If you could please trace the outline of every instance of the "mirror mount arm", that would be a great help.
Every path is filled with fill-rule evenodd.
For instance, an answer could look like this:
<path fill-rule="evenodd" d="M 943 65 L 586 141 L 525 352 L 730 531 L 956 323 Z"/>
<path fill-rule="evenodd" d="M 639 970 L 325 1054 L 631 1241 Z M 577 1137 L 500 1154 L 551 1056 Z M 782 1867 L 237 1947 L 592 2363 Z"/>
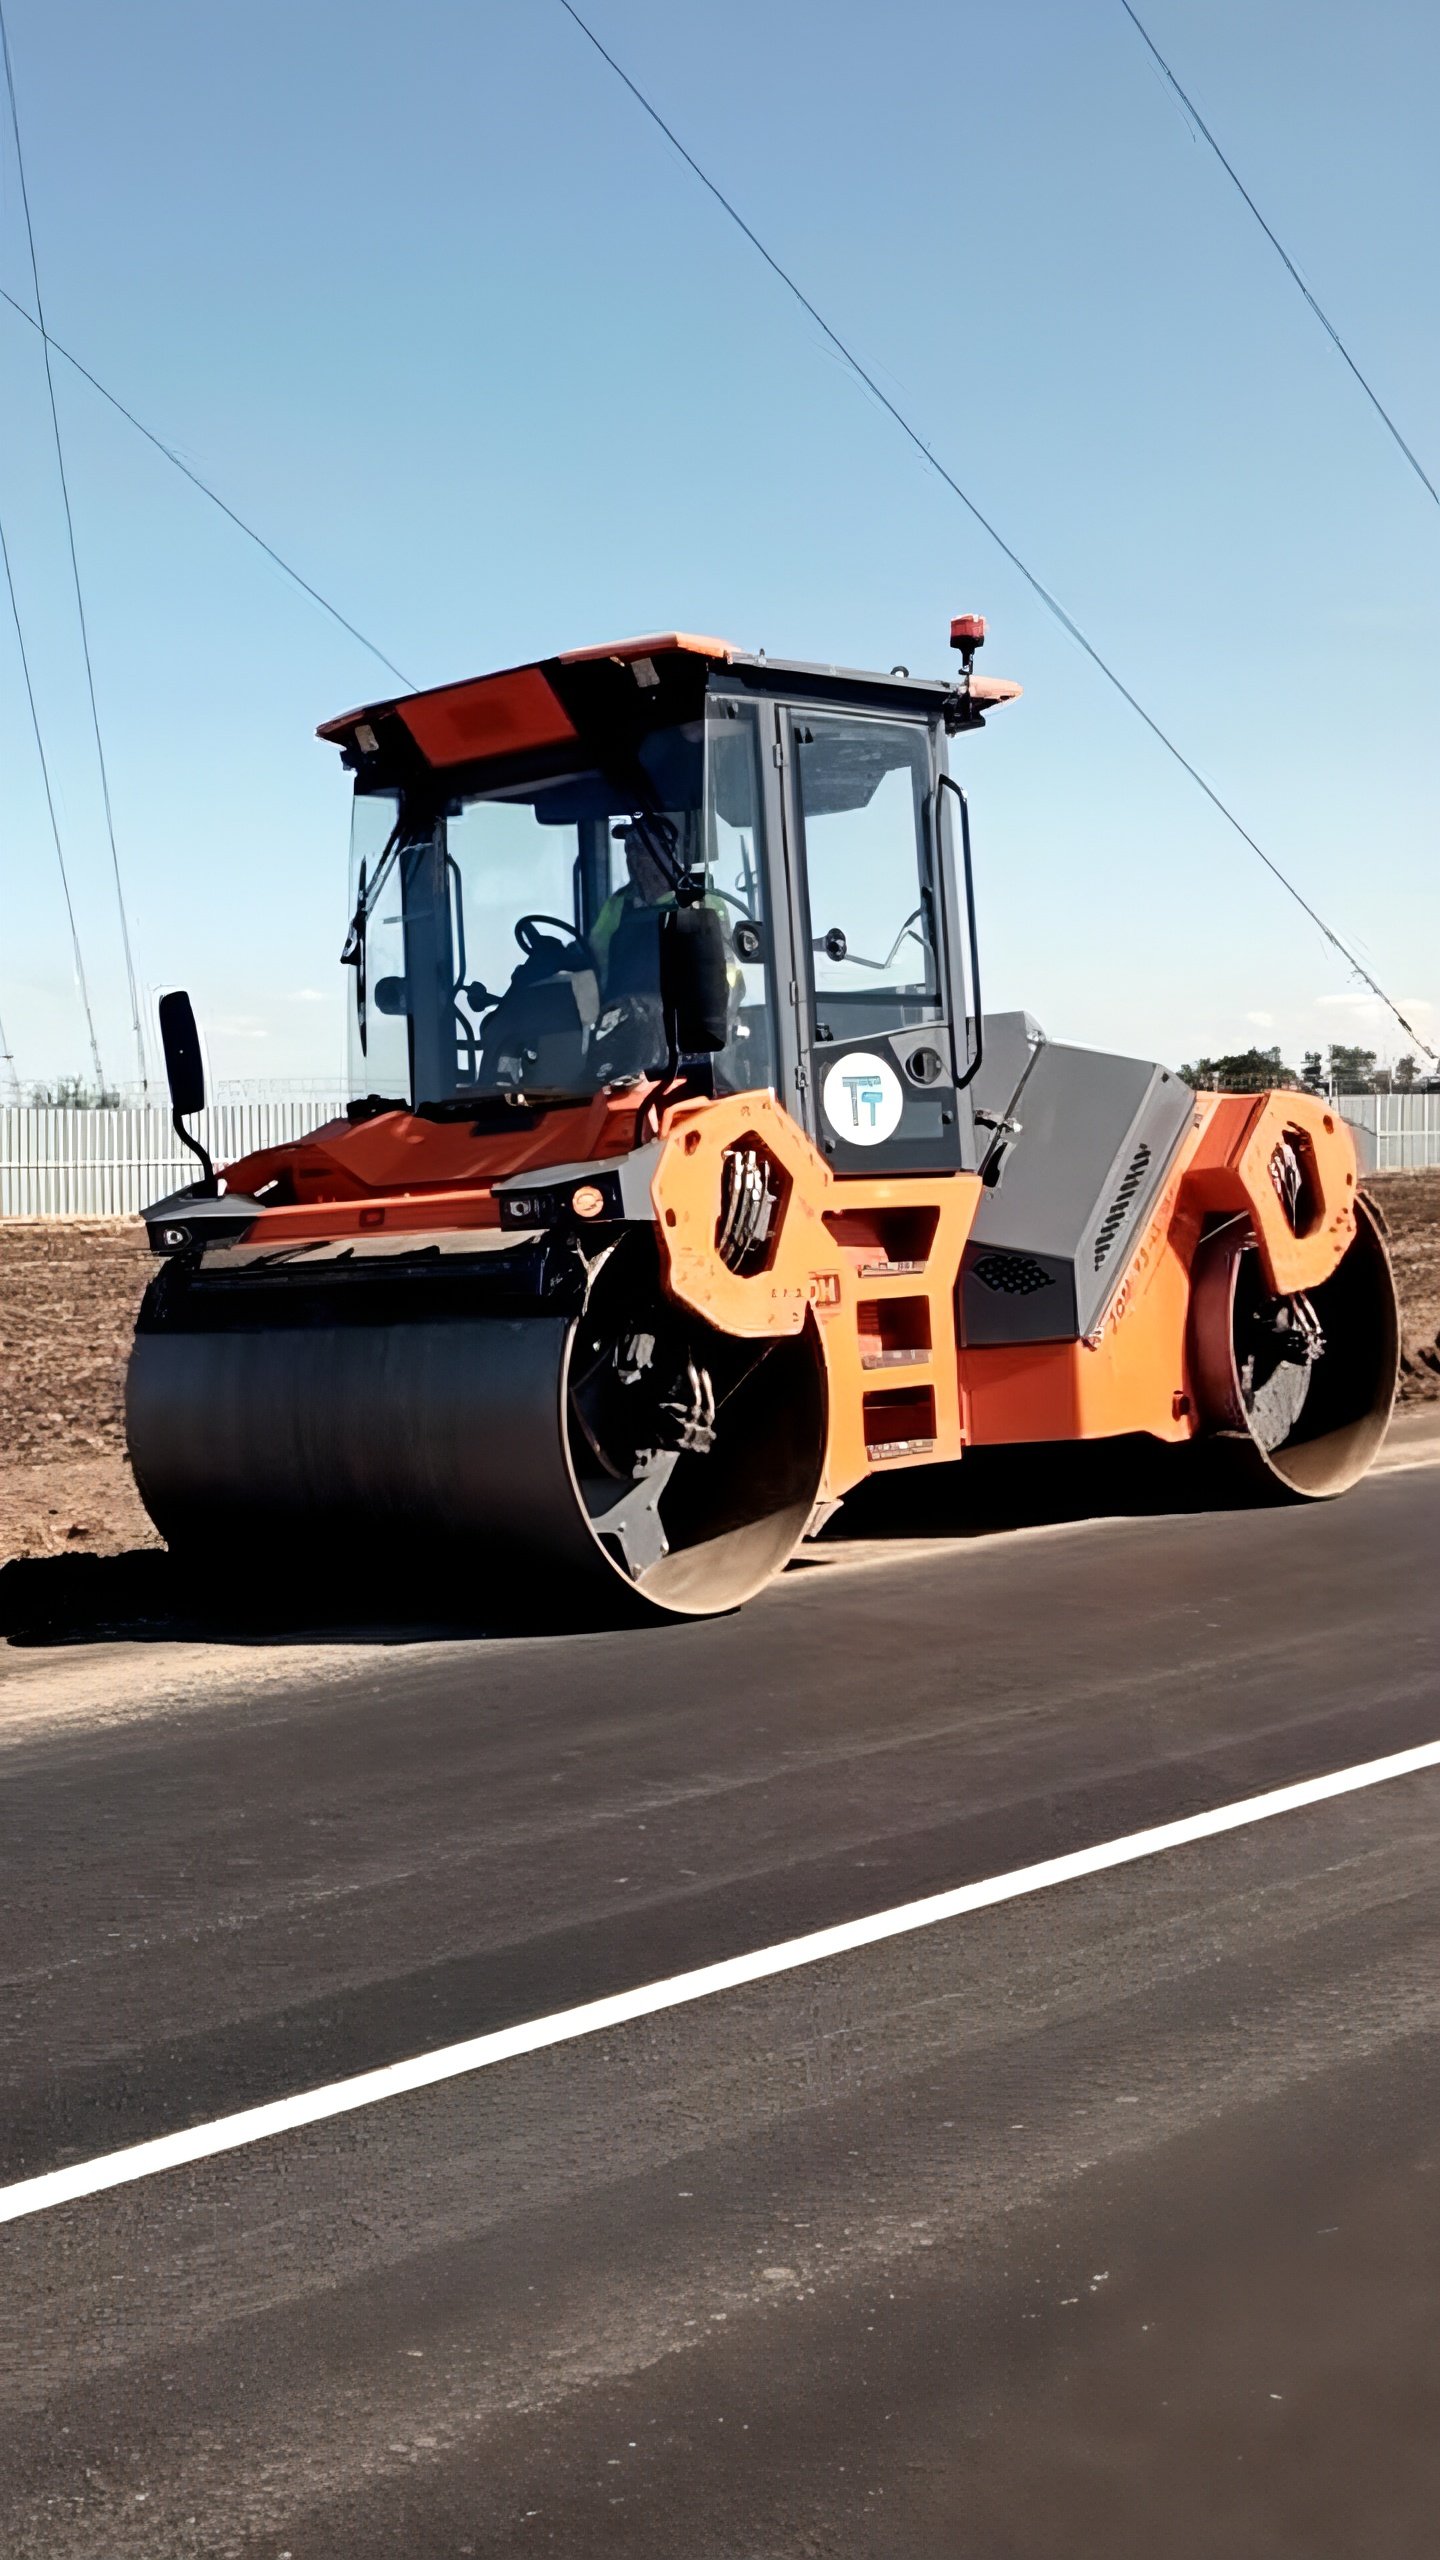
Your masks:
<path fill-rule="evenodd" d="M 198 1159 L 202 1169 L 202 1182 L 199 1187 L 203 1196 L 215 1197 L 219 1196 L 219 1184 L 212 1159 L 202 1144 L 188 1131 L 182 1112 L 177 1108 L 172 1113 L 172 1128 L 183 1145 Z"/>

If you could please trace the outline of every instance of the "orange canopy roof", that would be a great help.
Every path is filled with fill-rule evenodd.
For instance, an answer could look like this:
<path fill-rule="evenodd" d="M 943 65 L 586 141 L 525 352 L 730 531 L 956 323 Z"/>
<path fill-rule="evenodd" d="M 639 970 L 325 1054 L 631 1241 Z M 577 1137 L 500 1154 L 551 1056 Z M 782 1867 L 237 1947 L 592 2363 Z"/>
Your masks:
<path fill-rule="evenodd" d="M 582 650 L 368 705 L 322 724 L 317 735 L 347 745 L 358 729 L 397 715 L 430 765 L 442 767 L 563 744 L 576 737 L 575 727 L 546 674 L 546 666 L 568 666 L 609 660 L 627 663 L 683 655 L 729 664 L 736 653 L 725 640 L 672 633 L 645 636 Z"/>
<path fill-rule="evenodd" d="M 441 769 L 569 747 L 579 736 L 567 702 L 575 697 L 559 673 L 562 669 L 629 665 L 642 687 L 664 682 L 664 662 L 687 659 L 729 666 L 745 656 L 722 638 L 672 632 L 647 635 L 579 650 L 364 706 L 321 725 L 318 735 L 370 758 L 385 735 L 393 745 L 407 739 L 431 767 Z M 1003 680 L 971 676 L 967 693 L 979 711 L 1017 697 L 1021 687 Z M 845 676 L 850 671 L 795 667 L 795 676 Z M 771 675 L 785 674 L 787 662 L 771 660 Z M 940 681 L 916 689 L 939 693 L 947 689 Z M 852 681 L 883 684 L 886 679 L 855 676 Z"/>

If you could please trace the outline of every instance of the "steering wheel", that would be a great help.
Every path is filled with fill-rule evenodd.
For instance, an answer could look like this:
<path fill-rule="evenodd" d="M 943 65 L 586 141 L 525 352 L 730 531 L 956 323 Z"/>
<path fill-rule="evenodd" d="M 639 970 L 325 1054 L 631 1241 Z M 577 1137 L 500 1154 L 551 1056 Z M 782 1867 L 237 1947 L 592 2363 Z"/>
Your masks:
<path fill-rule="evenodd" d="M 527 958 L 534 957 L 543 938 L 537 929 L 543 926 L 555 927 L 568 944 L 579 940 L 573 920 L 562 920 L 550 914 L 536 913 L 523 915 L 515 921 L 514 933 L 517 944 Z"/>

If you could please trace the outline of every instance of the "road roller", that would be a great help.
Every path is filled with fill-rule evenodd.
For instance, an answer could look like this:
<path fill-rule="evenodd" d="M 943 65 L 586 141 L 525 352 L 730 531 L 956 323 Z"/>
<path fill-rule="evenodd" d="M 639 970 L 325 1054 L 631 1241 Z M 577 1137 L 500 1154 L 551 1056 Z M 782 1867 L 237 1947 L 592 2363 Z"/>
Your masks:
<path fill-rule="evenodd" d="M 217 1171 L 190 1126 L 205 1097 L 194 1011 L 178 990 L 160 1008 L 177 1130 L 199 1159 L 198 1178 L 145 1212 L 157 1268 L 141 1307 L 127 1379 L 127 1440 L 137 1486 L 161 1535 L 190 1562 L 260 1573 L 348 1564 L 371 1599 L 408 1558 L 441 1559 L 461 1607 L 610 1601 L 679 1618 L 728 1610 L 757 1592 L 862 1483 L 1008 1445 L 1043 1472 L 1063 1443 L 1192 1444 L 1256 1499 L 1334 1496 L 1366 1470 L 1387 1428 L 1399 1360 L 1396 1298 L 1380 1222 L 1359 1191 L 1352 1139 L 1329 1102 L 1304 1092 L 1197 1093 L 1169 1066 L 1052 1041 L 1026 1013 L 984 1011 L 969 807 L 950 760 L 1021 687 L 977 672 L 983 620 L 953 623 L 954 666 L 935 679 L 781 660 L 677 632 L 562 655 L 356 709 L 320 729 L 354 780 L 346 972 L 352 1098 L 342 1116 Z"/>

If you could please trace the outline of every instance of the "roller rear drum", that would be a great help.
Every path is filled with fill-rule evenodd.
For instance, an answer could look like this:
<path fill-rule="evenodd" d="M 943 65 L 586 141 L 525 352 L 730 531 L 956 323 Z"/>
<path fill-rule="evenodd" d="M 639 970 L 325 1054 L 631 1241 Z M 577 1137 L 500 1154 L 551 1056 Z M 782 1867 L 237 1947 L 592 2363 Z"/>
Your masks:
<path fill-rule="evenodd" d="M 1354 1240 L 1329 1278 L 1305 1295 L 1278 1299 L 1267 1294 L 1252 1231 L 1246 1221 L 1230 1221 L 1202 1244 L 1195 1271 L 1190 1351 L 1206 1422 L 1219 1439 L 1210 1443 L 1237 1491 L 1253 1498 L 1287 1501 L 1327 1498 L 1347 1490 L 1370 1467 L 1388 1428 L 1398 1379 L 1399 1321 L 1395 1283 L 1377 1216 L 1361 1198 Z"/>

